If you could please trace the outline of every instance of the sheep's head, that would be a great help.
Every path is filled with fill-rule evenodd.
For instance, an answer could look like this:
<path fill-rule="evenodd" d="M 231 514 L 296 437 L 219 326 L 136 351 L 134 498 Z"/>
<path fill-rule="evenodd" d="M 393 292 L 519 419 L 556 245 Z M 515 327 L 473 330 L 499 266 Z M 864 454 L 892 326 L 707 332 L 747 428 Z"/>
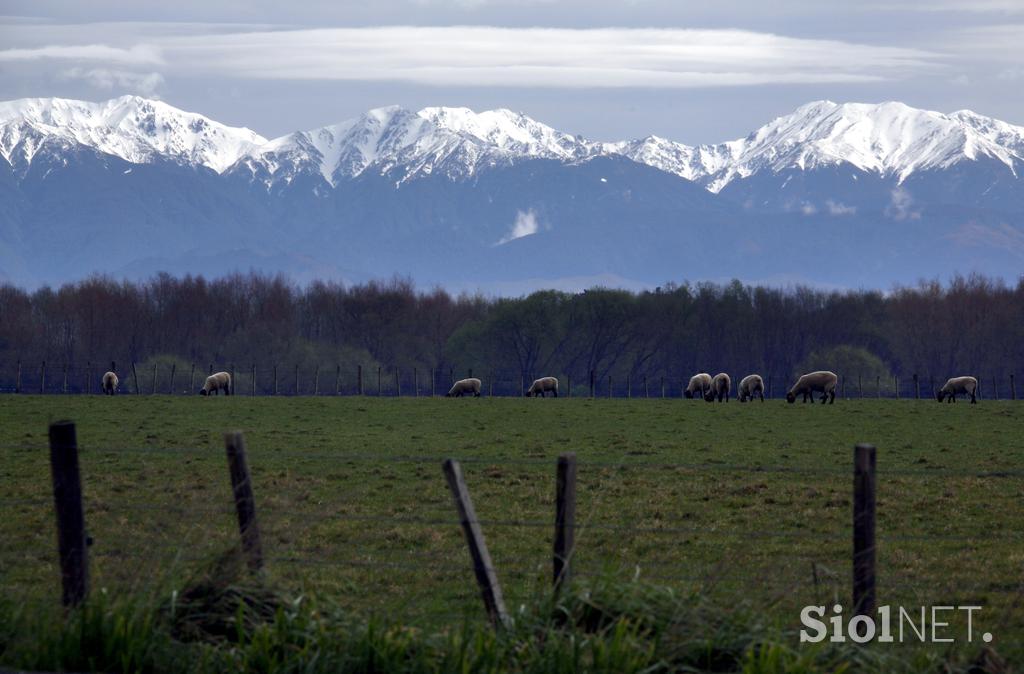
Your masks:
<path fill-rule="evenodd" d="M 936 397 L 939 403 L 943 402 L 945 395 L 945 393 L 941 390 L 940 390 L 936 392 Z"/>
<path fill-rule="evenodd" d="M 689 389 L 688 389 L 684 392 L 686 398 L 691 399 L 693 398 L 693 391 Z"/>
<path fill-rule="evenodd" d="M 209 394 L 210 393 L 204 388 L 199 391 L 199 394 L 203 396 L 208 396 Z"/>
<path fill-rule="evenodd" d="M 788 403 L 794 403 L 796 399 L 795 393 L 789 392 L 786 395 L 786 399 Z"/>
<path fill-rule="evenodd" d="M 715 393 L 711 390 L 709 390 L 704 393 L 704 400 L 707 402 L 713 402 L 715 398 Z"/>

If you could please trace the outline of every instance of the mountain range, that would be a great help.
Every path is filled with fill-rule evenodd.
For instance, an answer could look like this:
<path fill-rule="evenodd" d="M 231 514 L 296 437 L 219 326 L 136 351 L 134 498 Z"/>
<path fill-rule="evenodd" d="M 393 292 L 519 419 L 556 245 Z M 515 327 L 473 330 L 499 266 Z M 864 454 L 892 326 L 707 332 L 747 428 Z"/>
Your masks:
<path fill-rule="evenodd" d="M 21 99 L 0 104 L 0 280 L 29 286 L 75 280 L 96 272 L 137 279 L 161 271 L 215 275 L 252 269 L 284 273 L 300 282 L 321 278 L 355 282 L 402 273 L 424 284 L 516 294 L 536 287 L 651 286 L 670 281 L 728 280 L 875 288 L 976 271 L 1016 281 L 1024 269 L 1024 128 L 964 110 L 945 115 L 893 102 L 876 104 L 812 102 L 766 124 L 743 139 L 693 147 L 655 136 L 630 141 L 598 142 L 552 128 L 523 114 L 501 109 L 477 113 L 465 108 L 378 108 L 348 121 L 269 140 L 248 129 L 231 127 L 156 100 L 127 96 L 99 103 L 53 98 Z"/>

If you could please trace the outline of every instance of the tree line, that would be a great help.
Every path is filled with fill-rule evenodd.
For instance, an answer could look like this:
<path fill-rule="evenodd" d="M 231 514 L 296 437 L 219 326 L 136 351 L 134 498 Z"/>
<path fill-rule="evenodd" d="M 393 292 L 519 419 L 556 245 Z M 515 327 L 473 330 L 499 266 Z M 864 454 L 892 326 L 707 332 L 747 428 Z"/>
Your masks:
<path fill-rule="evenodd" d="M 10 364 L 16 361 L 83 367 L 86 363 L 167 361 L 313 368 L 397 366 L 531 376 L 556 375 L 584 385 L 592 370 L 599 380 L 681 379 L 699 371 L 731 373 L 735 377 L 754 372 L 786 378 L 815 368 L 873 380 L 916 374 L 937 378 L 963 374 L 1001 377 L 1024 368 L 1024 276 L 1014 286 L 982 276 L 957 276 L 948 282 L 928 281 L 883 293 L 875 290 L 835 291 L 803 287 L 779 288 L 730 283 L 671 284 L 642 293 L 596 287 L 579 293 L 540 291 L 520 298 L 489 298 L 469 294 L 453 295 L 441 289 L 419 290 L 404 277 L 351 285 L 320 281 L 301 287 L 282 277 L 250 273 L 211 279 L 161 274 L 140 283 L 95 277 L 54 288 L 46 287 L 30 292 L 11 285 L 0 286 L 0 378 L 9 379 Z"/>

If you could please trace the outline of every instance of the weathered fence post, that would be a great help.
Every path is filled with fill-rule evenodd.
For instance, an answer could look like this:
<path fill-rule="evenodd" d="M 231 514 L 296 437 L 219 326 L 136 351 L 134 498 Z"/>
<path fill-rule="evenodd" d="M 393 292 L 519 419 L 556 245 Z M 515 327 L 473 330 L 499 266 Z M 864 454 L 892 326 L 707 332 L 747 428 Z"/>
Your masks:
<path fill-rule="evenodd" d="M 296 363 L 294 371 L 294 395 L 297 396 L 299 395 L 299 365 Z"/>
<path fill-rule="evenodd" d="M 419 393 L 418 382 L 418 369 L 414 367 L 413 370 L 413 381 L 414 397 L 418 397 Z"/>
<path fill-rule="evenodd" d="M 246 557 L 249 568 L 258 572 L 263 566 L 262 550 L 259 529 L 256 516 L 255 502 L 250 471 L 248 465 L 244 437 L 241 432 L 225 433 L 225 446 L 241 538 L 243 553 Z"/>
<path fill-rule="evenodd" d="M 473 372 L 472 368 L 469 368 L 468 371 L 467 377 L 470 378 L 474 377 L 473 376 Z"/>
<path fill-rule="evenodd" d="M 894 382 L 895 398 L 900 400 L 900 394 L 899 379 L 898 375 L 894 377 Z"/>
<path fill-rule="evenodd" d="M 232 362 L 229 372 L 230 378 L 229 384 L 230 394 L 235 395 L 237 394 L 236 387 L 237 389 L 235 366 Z"/>
<path fill-rule="evenodd" d="M 443 462 L 443 469 L 448 486 L 452 494 L 466 540 L 470 551 L 474 571 L 489 618 L 495 627 L 503 627 L 509 625 L 510 621 L 504 602 L 501 589 L 478 521 L 458 460 L 448 459 Z"/>
<path fill-rule="evenodd" d="M 842 384 L 841 385 L 841 396 L 843 399 L 847 399 L 846 390 L 846 386 L 847 376 L 844 374 L 840 375 Z"/>
<path fill-rule="evenodd" d="M 915 399 L 920 399 L 920 382 L 918 374 L 914 372 L 913 377 L 913 381 L 915 392 Z"/>
<path fill-rule="evenodd" d="M 318 397 L 319 393 L 319 365 L 316 365 L 314 371 L 314 391 L 313 395 Z"/>
<path fill-rule="evenodd" d="M 494 375 L 493 370 L 489 376 L 488 380 L 489 382 L 488 397 L 493 397 L 494 393 L 493 394 L 494 388 Z"/>
<path fill-rule="evenodd" d="M 22 371 L 22 364 L 20 360 L 18 360 L 17 365 L 16 381 L 15 390 L 16 393 L 21 393 Z"/>
<path fill-rule="evenodd" d="M 335 392 L 336 397 L 341 395 L 341 367 L 338 363 L 336 367 Z"/>
<path fill-rule="evenodd" d="M 45 384 L 46 364 L 45 360 L 41 362 L 40 389 L 40 394 L 43 394 L 45 391 Z"/>
<path fill-rule="evenodd" d="M 571 375 L 566 374 L 566 397 L 572 398 L 572 384 Z"/>
<path fill-rule="evenodd" d="M 928 397 L 935 397 L 936 391 L 934 384 L 934 375 L 929 375 L 929 382 Z"/>
<path fill-rule="evenodd" d="M 590 397 L 593 398 L 595 397 L 595 372 L 592 368 L 590 371 Z"/>
<path fill-rule="evenodd" d="M 85 379 L 86 380 L 84 389 L 87 394 L 91 394 L 92 373 L 91 366 L 91 361 L 87 361 Z"/>
<path fill-rule="evenodd" d="M 256 394 L 256 365 L 254 362 L 251 366 L 251 368 L 250 396 L 255 398 Z"/>
<path fill-rule="evenodd" d="M 68 390 L 68 367 L 66 363 L 63 366 L 62 394 L 67 394 Z"/>
<path fill-rule="evenodd" d="M 58 550 L 62 584 L 62 603 L 66 606 L 73 606 L 83 602 L 88 592 L 88 557 L 87 552 L 88 540 L 86 536 L 75 424 L 69 421 L 60 421 L 50 425 L 49 430 L 50 458 L 58 537 Z"/>
<path fill-rule="evenodd" d="M 273 387 L 272 391 L 274 396 L 277 396 L 279 392 L 278 379 L 278 367 L 276 362 L 273 367 Z"/>
<path fill-rule="evenodd" d="M 436 373 L 434 368 L 430 368 L 431 388 L 431 394 L 430 392 L 431 397 L 436 397 Z"/>
<path fill-rule="evenodd" d="M 661 398 L 666 398 L 665 377 L 663 376 L 662 375 L 660 384 L 661 390 Z"/>
<path fill-rule="evenodd" d="M 135 362 L 133 360 L 132 365 L 132 371 L 135 393 L 136 394 L 141 394 L 141 389 L 138 382 L 137 370 Z"/>
<path fill-rule="evenodd" d="M 194 361 L 191 365 L 190 377 L 189 382 L 189 393 L 192 393 L 194 390 L 194 383 L 195 365 Z"/>
<path fill-rule="evenodd" d="M 876 397 L 879 398 L 881 397 L 880 388 L 880 375 L 876 375 Z"/>
<path fill-rule="evenodd" d="M 157 383 L 158 375 L 157 377 L 158 369 L 158 364 L 154 363 L 153 367 L 152 382 L 152 390 L 151 395 L 155 395 L 157 392 Z"/>
<path fill-rule="evenodd" d="M 858 394 L 860 398 L 864 397 L 862 382 L 862 375 L 858 373 Z"/>
<path fill-rule="evenodd" d="M 382 366 L 378 366 L 377 375 L 378 385 L 377 389 L 377 393 L 378 397 L 382 396 Z"/>
<path fill-rule="evenodd" d="M 645 373 L 643 380 L 644 392 L 644 396 L 645 398 L 649 398 L 648 378 L 646 374 Z"/>
<path fill-rule="evenodd" d="M 172 396 L 174 393 L 174 382 L 176 370 L 176 363 L 172 363 L 168 393 Z"/>
<path fill-rule="evenodd" d="M 613 384 L 611 375 L 608 375 L 608 392 L 607 397 L 612 399 Z"/>
<path fill-rule="evenodd" d="M 626 381 L 627 395 L 627 399 L 631 399 L 631 375 L 627 372 Z"/>
<path fill-rule="evenodd" d="M 873 615 L 875 610 L 876 554 L 875 526 L 876 522 L 876 447 L 868 444 L 857 444 L 855 448 L 854 465 L 853 534 L 853 609 L 855 615 Z"/>
<path fill-rule="evenodd" d="M 574 546 L 576 494 L 576 457 L 574 453 L 561 454 L 557 460 L 556 481 L 556 503 L 553 566 L 553 584 L 557 590 L 570 576 L 570 564 Z"/>
<path fill-rule="evenodd" d="M 1010 382 L 1010 386 L 1011 400 L 1016 400 L 1017 398 L 1014 375 L 1012 372 L 1009 376 Z"/>
<path fill-rule="evenodd" d="M 358 395 L 363 395 L 364 388 L 363 385 L 363 375 L 362 366 L 358 364 L 357 369 L 357 391 Z"/>
<path fill-rule="evenodd" d="M 993 376 L 993 392 L 994 396 L 992 397 L 996 400 L 999 400 L 998 383 L 998 377 Z"/>
<path fill-rule="evenodd" d="M 214 366 L 211 362 L 208 367 L 208 375 L 212 375 L 214 372 Z"/>

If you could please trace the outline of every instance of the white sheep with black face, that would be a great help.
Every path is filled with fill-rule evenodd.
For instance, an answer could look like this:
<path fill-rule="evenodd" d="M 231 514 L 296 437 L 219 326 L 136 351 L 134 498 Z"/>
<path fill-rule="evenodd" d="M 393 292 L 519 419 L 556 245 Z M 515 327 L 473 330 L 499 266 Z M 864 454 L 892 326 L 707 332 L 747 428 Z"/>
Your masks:
<path fill-rule="evenodd" d="M 803 402 L 813 401 L 813 392 L 822 392 L 821 402 L 833 404 L 838 380 L 837 374 L 829 371 L 817 371 L 802 375 L 786 395 L 787 402 L 794 403 L 797 396 L 803 396 Z"/>
<path fill-rule="evenodd" d="M 731 389 L 731 379 L 727 373 L 719 373 L 712 378 L 711 384 L 709 389 L 705 394 L 705 401 L 712 402 L 716 400 L 719 402 L 728 402 Z"/>
<path fill-rule="evenodd" d="M 558 380 L 554 377 L 543 377 L 535 380 L 524 395 L 527 397 L 546 397 L 547 392 L 553 393 L 554 397 L 558 397 Z"/>
<path fill-rule="evenodd" d="M 976 395 L 978 387 L 978 382 L 976 378 L 971 376 L 961 376 L 948 379 L 944 385 L 936 394 L 937 400 L 942 403 L 945 398 L 950 402 L 956 402 L 956 395 L 961 394 L 969 396 L 972 404 L 976 404 L 977 400 Z"/>
<path fill-rule="evenodd" d="M 712 377 L 706 373 L 699 373 L 690 378 L 687 388 L 683 391 L 686 398 L 693 398 L 698 395 L 703 398 L 711 387 Z"/>
<path fill-rule="evenodd" d="M 115 395 L 119 384 L 119 379 L 113 371 L 106 371 L 102 377 L 101 382 L 101 387 L 104 394 L 109 395 Z"/>
<path fill-rule="evenodd" d="M 200 395 L 207 396 L 216 394 L 219 395 L 220 391 L 224 391 L 225 395 L 231 395 L 231 377 L 229 372 L 221 372 L 215 373 L 206 378 L 204 385 L 200 391 Z"/>
<path fill-rule="evenodd" d="M 446 395 L 446 397 L 461 397 L 472 394 L 475 397 L 480 397 L 482 386 L 481 380 L 477 378 L 468 378 L 462 380 L 456 381 Z"/>
<path fill-rule="evenodd" d="M 738 393 L 738 399 L 740 403 L 754 400 L 755 395 L 760 398 L 761 402 L 764 402 L 764 382 L 761 376 L 757 374 L 750 374 L 743 378 L 739 384 Z"/>

